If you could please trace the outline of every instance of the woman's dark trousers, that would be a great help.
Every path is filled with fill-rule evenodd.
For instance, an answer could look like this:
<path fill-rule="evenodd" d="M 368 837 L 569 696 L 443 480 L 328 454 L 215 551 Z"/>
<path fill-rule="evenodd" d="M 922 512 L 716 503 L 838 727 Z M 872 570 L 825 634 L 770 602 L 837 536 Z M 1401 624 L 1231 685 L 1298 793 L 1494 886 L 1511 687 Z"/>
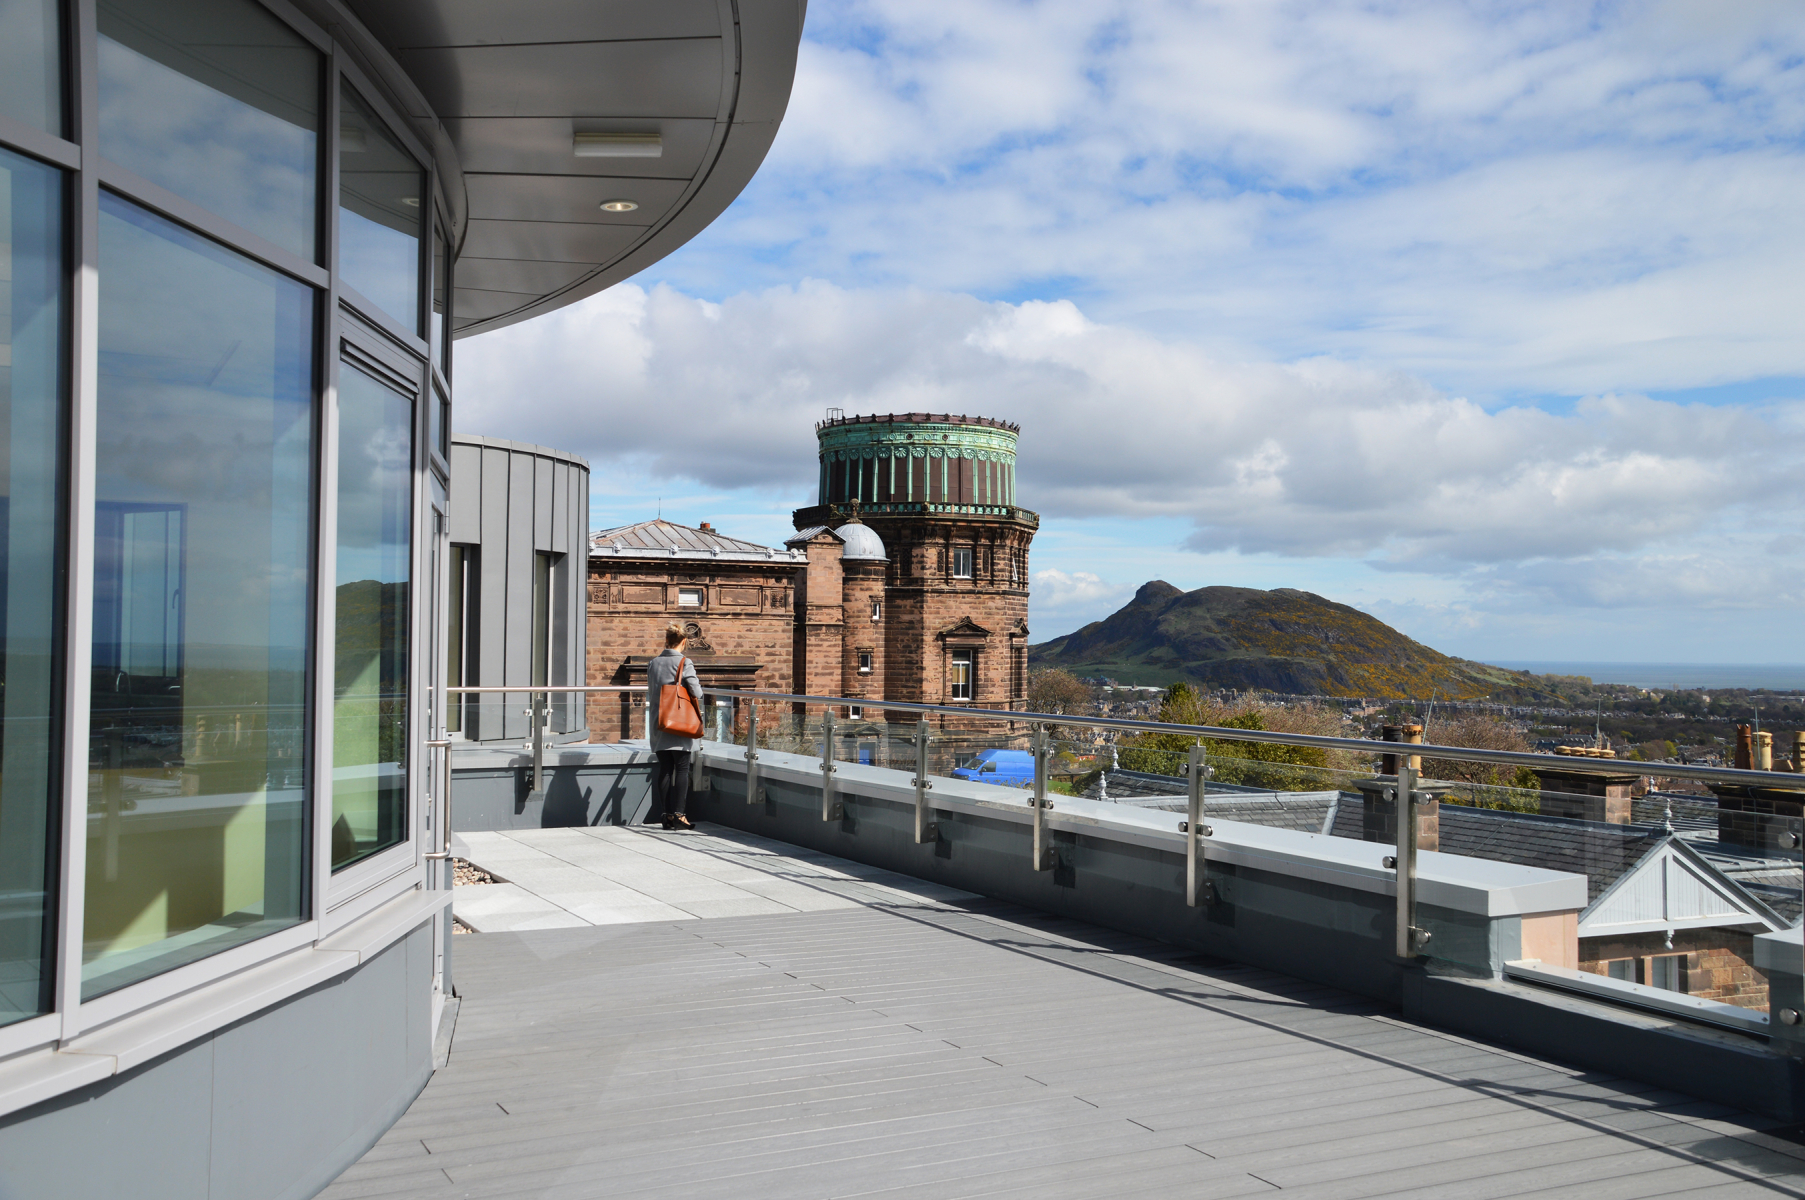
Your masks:
<path fill-rule="evenodd" d="M 687 750 L 661 750 L 656 753 L 657 764 L 653 775 L 653 806 L 662 805 L 662 815 L 667 817 L 685 813 L 689 788 L 691 752 Z"/>

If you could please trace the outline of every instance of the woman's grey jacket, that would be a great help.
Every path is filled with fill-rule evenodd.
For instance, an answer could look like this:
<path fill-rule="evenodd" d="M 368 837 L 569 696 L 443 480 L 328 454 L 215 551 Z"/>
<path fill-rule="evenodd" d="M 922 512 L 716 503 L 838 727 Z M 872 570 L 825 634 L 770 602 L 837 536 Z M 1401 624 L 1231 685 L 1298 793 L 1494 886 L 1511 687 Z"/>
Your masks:
<path fill-rule="evenodd" d="M 684 655 L 676 649 L 666 649 L 661 654 L 650 659 L 647 664 L 646 704 L 650 717 L 650 746 L 653 751 L 673 750 L 692 751 L 699 740 L 669 733 L 658 728 L 658 716 L 662 686 L 676 682 L 679 665 L 683 667 L 683 685 L 687 687 L 700 713 L 702 700 L 701 687 L 692 662 L 686 661 Z"/>

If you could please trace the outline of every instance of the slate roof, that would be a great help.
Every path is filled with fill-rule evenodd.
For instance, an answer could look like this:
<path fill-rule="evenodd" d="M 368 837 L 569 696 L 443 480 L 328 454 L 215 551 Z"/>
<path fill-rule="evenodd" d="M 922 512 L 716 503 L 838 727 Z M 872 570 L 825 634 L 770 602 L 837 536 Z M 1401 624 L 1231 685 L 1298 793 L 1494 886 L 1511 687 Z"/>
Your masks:
<path fill-rule="evenodd" d="M 806 563 L 806 556 L 798 551 L 768 547 L 723 535 L 715 531 L 689 527 L 659 519 L 598 531 L 589 536 L 590 557 L 644 559 L 680 559 L 719 561 L 748 561 Z"/>
<path fill-rule="evenodd" d="M 1623 825 L 1443 804 L 1439 811 L 1441 852 L 1585 875 L 1588 880 L 1588 902 L 1593 901 L 1668 836 L 1664 827 L 1639 824 Z M 1332 832 L 1339 837 L 1361 838 L 1363 811 L 1359 797 L 1350 793 L 1350 801 L 1339 806 Z"/>

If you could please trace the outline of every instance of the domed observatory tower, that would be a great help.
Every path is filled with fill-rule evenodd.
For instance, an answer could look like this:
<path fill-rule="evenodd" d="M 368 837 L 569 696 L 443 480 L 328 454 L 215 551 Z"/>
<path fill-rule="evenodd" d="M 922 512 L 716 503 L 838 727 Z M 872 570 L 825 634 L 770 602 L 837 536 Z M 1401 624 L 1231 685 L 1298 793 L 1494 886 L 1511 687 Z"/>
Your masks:
<path fill-rule="evenodd" d="M 872 670 L 863 689 L 841 694 L 878 695 L 911 702 L 1005 709 L 1025 707 L 1029 547 L 1040 518 L 1015 504 L 1017 425 L 992 418 L 915 413 L 848 417 L 832 409 L 817 427 L 820 466 L 817 503 L 792 514 L 798 530 L 828 529 L 845 541 L 848 559 L 855 544 L 878 543 L 884 556 L 882 595 L 861 593 L 855 610 L 851 573 L 847 577 L 846 623 L 871 632 Z M 858 673 L 861 661 L 850 634 L 848 674 Z"/>

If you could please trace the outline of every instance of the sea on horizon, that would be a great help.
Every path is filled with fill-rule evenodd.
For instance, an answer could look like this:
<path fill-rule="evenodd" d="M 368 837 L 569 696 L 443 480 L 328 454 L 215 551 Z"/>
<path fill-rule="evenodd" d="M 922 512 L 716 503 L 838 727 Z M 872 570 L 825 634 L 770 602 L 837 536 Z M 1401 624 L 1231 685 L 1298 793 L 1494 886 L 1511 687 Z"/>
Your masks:
<path fill-rule="evenodd" d="M 1727 664 L 1492 660 L 1492 665 L 1539 674 L 1576 675 L 1590 677 L 1595 684 L 1619 684 L 1657 690 L 1691 688 L 1741 688 L 1779 691 L 1805 690 L 1805 664 Z"/>

